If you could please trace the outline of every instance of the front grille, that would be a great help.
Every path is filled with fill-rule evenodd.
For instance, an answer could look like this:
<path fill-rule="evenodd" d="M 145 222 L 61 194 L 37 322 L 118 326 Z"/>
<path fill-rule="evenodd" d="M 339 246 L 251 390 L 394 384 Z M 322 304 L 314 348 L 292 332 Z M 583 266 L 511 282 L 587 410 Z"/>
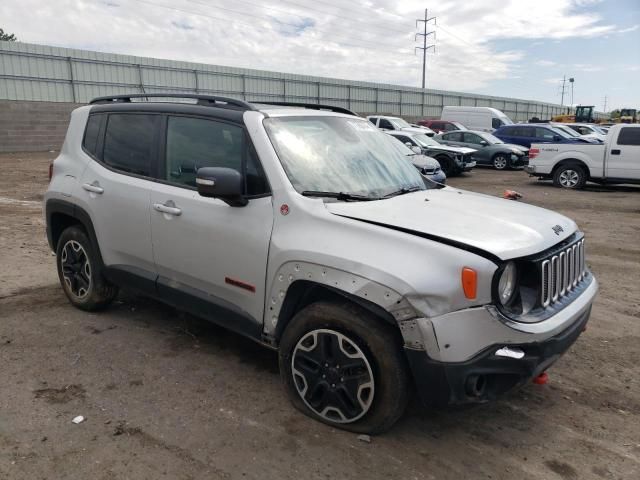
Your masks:
<path fill-rule="evenodd" d="M 568 246 L 541 261 L 541 303 L 544 308 L 556 302 L 561 298 L 568 294 L 585 278 L 586 272 L 584 238 Z"/>

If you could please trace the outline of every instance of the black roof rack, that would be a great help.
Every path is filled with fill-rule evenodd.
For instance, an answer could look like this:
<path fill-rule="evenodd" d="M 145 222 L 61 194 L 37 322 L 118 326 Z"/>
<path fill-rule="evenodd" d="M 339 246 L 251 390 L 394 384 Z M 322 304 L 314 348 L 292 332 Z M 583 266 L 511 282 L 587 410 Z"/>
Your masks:
<path fill-rule="evenodd" d="M 118 95 L 98 97 L 91 100 L 89 104 L 131 103 L 134 98 L 166 98 L 197 99 L 196 105 L 211 106 L 226 108 L 230 108 L 238 110 L 257 110 L 254 106 L 244 101 L 227 97 L 206 95 L 190 94 L 162 93 L 156 93 L 152 94 L 140 94 Z"/>
<path fill-rule="evenodd" d="M 256 104 L 272 105 L 277 106 L 282 106 L 299 107 L 309 109 L 322 110 L 326 110 L 355 116 L 359 116 L 358 114 L 348 109 L 342 107 L 319 104 L 308 103 L 290 102 L 261 101 L 257 101 Z"/>

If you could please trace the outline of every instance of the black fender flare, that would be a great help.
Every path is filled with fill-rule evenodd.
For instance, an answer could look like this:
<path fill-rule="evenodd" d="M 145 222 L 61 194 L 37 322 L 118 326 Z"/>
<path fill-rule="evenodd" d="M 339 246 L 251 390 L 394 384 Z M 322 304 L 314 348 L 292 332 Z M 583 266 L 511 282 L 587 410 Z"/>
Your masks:
<path fill-rule="evenodd" d="M 61 215 L 75 221 L 71 223 L 79 224 L 84 228 L 91 242 L 94 251 L 98 253 L 101 262 L 102 260 L 98 242 L 92 220 L 89 214 L 82 208 L 71 202 L 60 199 L 50 199 L 46 201 L 45 208 L 47 239 L 51 250 L 55 253 L 57 245 L 57 240 L 62 232 L 58 226 L 55 219 L 56 215 Z M 63 225 L 68 225 L 68 221 Z"/>

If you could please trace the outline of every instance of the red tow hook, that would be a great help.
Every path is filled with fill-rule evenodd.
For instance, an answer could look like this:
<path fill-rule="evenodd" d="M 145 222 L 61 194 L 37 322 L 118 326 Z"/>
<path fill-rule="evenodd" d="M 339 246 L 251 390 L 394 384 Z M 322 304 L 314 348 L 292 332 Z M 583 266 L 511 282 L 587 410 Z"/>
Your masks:
<path fill-rule="evenodd" d="M 533 379 L 533 383 L 539 385 L 544 385 L 544 384 L 548 383 L 549 378 L 548 373 L 544 372 L 537 376 Z"/>

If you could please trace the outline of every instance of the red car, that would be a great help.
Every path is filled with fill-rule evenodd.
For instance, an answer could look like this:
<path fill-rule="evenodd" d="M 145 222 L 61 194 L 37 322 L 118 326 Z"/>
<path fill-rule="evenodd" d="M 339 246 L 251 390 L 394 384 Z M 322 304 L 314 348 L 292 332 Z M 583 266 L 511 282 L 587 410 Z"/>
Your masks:
<path fill-rule="evenodd" d="M 458 122 L 445 121 L 441 120 L 422 120 L 417 122 L 418 125 L 425 126 L 431 129 L 437 133 L 459 130 L 466 130 L 468 129 Z"/>

